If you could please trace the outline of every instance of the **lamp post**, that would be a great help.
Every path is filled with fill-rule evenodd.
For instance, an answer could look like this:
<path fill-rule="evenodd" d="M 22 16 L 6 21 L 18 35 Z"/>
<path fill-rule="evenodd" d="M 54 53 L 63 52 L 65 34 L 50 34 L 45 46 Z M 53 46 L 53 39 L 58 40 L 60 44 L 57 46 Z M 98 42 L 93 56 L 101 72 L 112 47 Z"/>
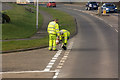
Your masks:
<path fill-rule="evenodd" d="M 38 29 L 38 19 L 39 11 L 39 7 L 38 0 L 37 0 L 37 4 L 36 13 L 36 29 Z"/>

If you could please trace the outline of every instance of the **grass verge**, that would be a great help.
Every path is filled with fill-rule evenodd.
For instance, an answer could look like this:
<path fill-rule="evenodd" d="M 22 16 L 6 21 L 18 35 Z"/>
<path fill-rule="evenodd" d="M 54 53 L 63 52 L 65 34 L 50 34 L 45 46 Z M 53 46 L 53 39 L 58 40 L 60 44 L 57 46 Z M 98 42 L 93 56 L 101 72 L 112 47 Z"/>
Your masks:
<path fill-rule="evenodd" d="M 25 9 L 25 7 L 15 4 L 11 3 L 12 4 L 8 4 L 10 5 L 14 8 L 10 10 L 7 10 L 5 11 L 7 15 L 9 15 L 11 19 L 11 22 L 9 23 L 2 24 L 2 39 L 4 40 L 13 39 L 28 38 L 32 36 L 32 35 L 36 33 L 37 29 L 36 31 L 36 14 L 35 12 L 33 13 L 30 12 Z M 39 15 L 39 26 L 41 26 L 43 22 L 43 18 L 42 15 Z"/>
<path fill-rule="evenodd" d="M 40 7 L 40 9 L 47 12 L 52 16 L 53 16 L 53 19 L 56 18 L 60 19 L 59 20 L 59 24 L 60 26 L 61 24 L 60 29 L 65 29 L 69 31 L 70 31 L 71 35 L 72 34 L 75 32 L 75 28 L 76 24 L 75 26 L 75 21 L 74 17 L 73 17 L 66 13 L 65 12 L 54 9 L 50 8 L 42 7 Z"/>
<path fill-rule="evenodd" d="M 1 47 L 3 47 L 3 51 L 15 50 L 20 49 L 35 48 L 33 47 L 47 46 L 48 44 L 48 36 L 42 39 L 29 40 L 15 41 L 11 41 L 3 42 L 3 46 Z M 51 15 L 52 15 L 54 20 L 54 18 L 58 18 L 60 22 L 59 24 L 61 25 L 60 28 L 61 29 L 66 29 L 70 31 L 72 35 L 75 31 L 75 25 L 76 27 L 75 23 L 74 18 L 68 14 L 64 12 L 50 8 L 40 7 L 40 9 L 47 12 Z"/>
<path fill-rule="evenodd" d="M 2 44 L 3 50 L 4 51 L 8 51 L 9 49 L 9 51 L 13 50 L 22 49 L 33 48 L 38 47 L 47 46 L 48 42 L 48 37 L 47 36 L 41 39 L 29 40 L 23 40 L 25 41 L 21 40 L 17 41 L 12 41 L 2 42 L 3 46 Z"/>

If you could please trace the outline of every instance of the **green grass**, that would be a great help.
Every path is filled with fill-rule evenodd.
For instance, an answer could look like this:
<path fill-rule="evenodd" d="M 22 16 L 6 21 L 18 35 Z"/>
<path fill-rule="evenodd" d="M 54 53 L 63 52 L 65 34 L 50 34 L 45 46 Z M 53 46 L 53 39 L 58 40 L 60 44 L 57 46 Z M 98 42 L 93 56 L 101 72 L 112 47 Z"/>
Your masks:
<path fill-rule="evenodd" d="M 25 10 L 26 9 L 22 6 L 17 5 L 15 4 L 11 4 L 12 7 L 13 5 L 13 9 L 11 10 L 4 11 L 10 16 L 11 20 L 11 22 L 9 23 L 3 24 L 2 27 L 2 38 L 3 40 L 8 39 L 16 39 L 23 38 L 27 38 L 31 36 L 35 33 L 36 33 L 37 29 L 36 31 L 36 21 L 35 23 L 36 19 L 35 21 L 36 15 L 36 13 L 30 13 L 29 11 Z M 39 15 L 39 26 L 41 26 L 43 22 L 43 18 L 42 15 Z"/>
<path fill-rule="evenodd" d="M 40 7 L 40 9 L 47 12 L 54 17 L 53 18 L 53 19 L 58 18 L 59 20 L 59 24 L 60 26 L 61 24 L 60 29 L 65 29 L 69 31 L 71 32 L 69 33 L 73 34 L 75 31 L 75 27 L 76 25 L 75 24 L 74 17 L 73 17 L 70 15 L 62 11 L 57 10 L 50 8 Z"/>
<path fill-rule="evenodd" d="M 15 50 L 20 49 L 25 49 L 30 48 L 43 46 L 47 46 L 48 44 L 48 36 L 42 39 L 29 40 L 17 41 L 11 41 L 3 42 L 3 46 L 2 47 L 3 51 Z M 60 29 L 66 29 L 70 31 L 72 35 L 75 31 L 75 25 L 74 18 L 68 14 L 64 12 L 57 10 L 55 10 L 51 8 L 40 7 L 40 9 L 43 9 L 41 10 L 48 12 L 51 16 L 52 14 L 54 20 L 54 18 L 58 18 L 60 22 L 59 21 L 60 26 L 61 24 Z"/>
<path fill-rule="evenodd" d="M 3 47 L 2 51 L 15 50 L 20 49 L 24 49 L 38 47 L 47 46 L 48 44 L 48 37 L 45 37 L 41 39 L 30 40 L 26 40 L 22 41 L 23 40 L 19 41 L 12 41 L 2 42 L 3 45 L 1 46 Z"/>

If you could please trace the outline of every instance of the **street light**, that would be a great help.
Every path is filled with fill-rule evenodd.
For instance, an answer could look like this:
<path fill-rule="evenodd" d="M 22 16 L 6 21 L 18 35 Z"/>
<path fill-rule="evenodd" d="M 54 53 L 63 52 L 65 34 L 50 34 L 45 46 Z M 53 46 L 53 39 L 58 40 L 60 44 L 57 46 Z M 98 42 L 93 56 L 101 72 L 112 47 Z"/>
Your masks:
<path fill-rule="evenodd" d="M 37 0 L 37 4 L 36 13 L 36 29 L 38 29 L 38 21 L 39 11 L 39 7 L 38 0 Z"/>

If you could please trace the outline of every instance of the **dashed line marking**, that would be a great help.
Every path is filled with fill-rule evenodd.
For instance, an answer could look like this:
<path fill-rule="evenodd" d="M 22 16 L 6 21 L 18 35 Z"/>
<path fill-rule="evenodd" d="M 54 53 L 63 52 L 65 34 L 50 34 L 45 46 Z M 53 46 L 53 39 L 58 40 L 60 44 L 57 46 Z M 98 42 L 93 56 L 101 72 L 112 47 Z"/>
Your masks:
<path fill-rule="evenodd" d="M 58 65 L 56 70 L 58 71 L 56 73 L 53 77 L 53 79 L 57 78 L 60 72 L 60 71 L 68 57 L 69 54 L 72 48 L 74 42 L 73 41 L 69 44 L 68 49 L 69 50 L 65 51 L 64 55 L 60 61 Z"/>
<path fill-rule="evenodd" d="M 50 62 L 48 64 L 44 70 L 45 71 L 50 71 L 50 69 L 51 69 L 58 58 L 62 51 L 63 50 L 59 50 L 59 52 L 58 50 L 55 56 L 54 54 L 54 56 Z"/>
<path fill-rule="evenodd" d="M 117 28 L 116 30 L 115 28 L 116 32 L 118 32 Z"/>
<path fill-rule="evenodd" d="M 8 74 L 12 73 L 10 74 L 15 73 L 29 73 L 42 72 L 55 72 L 56 74 L 56 71 L 50 71 L 50 70 L 59 56 L 61 54 L 62 50 L 58 50 L 60 51 L 57 51 L 56 55 L 54 55 L 54 56 L 50 62 L 48 64 L 44 70 L 40 71 L 22 71 L 10 72 L 0 72 L 0 74 L 7 74 L 10 73 Z"/>
<path fill-rule="evenodd" d="M 90 14 L 90 15 L 95 17 L 103 21 L 111 27 L 112 27 L 114 26 L 110 24 L 103 19 L 99 17 L 92 14 Z M 87 13 L 85 11 L 79 10 L 77 11 L 79 11 Z M 119 32 L 117 31 L 119 30 L 115 29 L 116 32 Z"/>
<path fill-rule="evenodd" d="M 114 26 L 108 23 L 103 19 L 99 17 L 92 14 L 90 14 L 90 15 L 95 17 L 103 21 L 111 27 L 112 27 Z M 86 11 L 75 9 L 72 10 L 77 10 L 78 11 L 88 13 Z M 119 30 L 115 29 L 116 32 L 119 32 L 117 31 Z M 72 9 L 72 8 L 71 7 L 71 9 Z"/>

